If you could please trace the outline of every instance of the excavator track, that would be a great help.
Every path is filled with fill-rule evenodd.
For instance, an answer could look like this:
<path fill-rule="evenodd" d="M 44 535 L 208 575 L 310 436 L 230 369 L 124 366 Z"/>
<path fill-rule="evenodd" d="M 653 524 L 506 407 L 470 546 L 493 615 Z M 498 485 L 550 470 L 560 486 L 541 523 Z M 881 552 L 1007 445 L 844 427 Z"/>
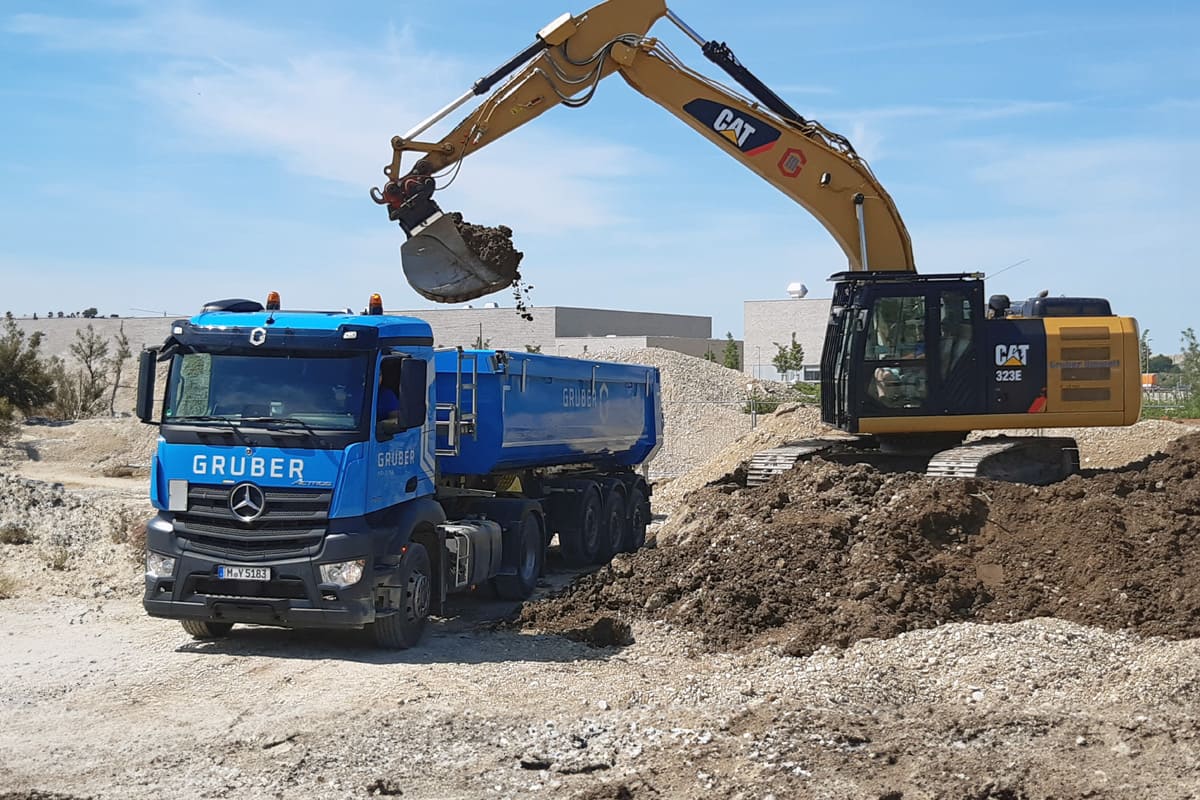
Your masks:
<path fill-rule="evenodd" d="M 915 442 L 909 442 L 909 449 L 880 448 L 878 441 L 868 436 L 852 437 L 826 437 L 795 441 L 754 454 L 746 464 L 746 487 L 762 486 L 773 477 L 786 472 L 799 462 L 816 456 L 842 464 L 866 463 L 886 472 L 925 472 L 929 477 L 979 478 L 1034 485 L 1045 485 L 1059 481 L 1079 471 L 1078 444 L 1071 437 L 990 437 L 935 452 L 914 447 Z"/>
<path fill-rule="evenodd" d="M 751 458 L 747 466 L 746 485 L 751 487 L 765 484 L 770 478 L 788 471 L 799 461 L 826 450 L 835 445 L 832 440 L 813 439 L 798 442 L 755 453 Z"/>
<path fill-rule="evenodd" d="M 1079 470 L 1078 443 L 1071 437 L 998 437 L 979 440 L 936 453 L 930 459 L 926 472 L 930 477 L 981 478 L 1035 485 L 1046 485 L 1063 479 Z"/>

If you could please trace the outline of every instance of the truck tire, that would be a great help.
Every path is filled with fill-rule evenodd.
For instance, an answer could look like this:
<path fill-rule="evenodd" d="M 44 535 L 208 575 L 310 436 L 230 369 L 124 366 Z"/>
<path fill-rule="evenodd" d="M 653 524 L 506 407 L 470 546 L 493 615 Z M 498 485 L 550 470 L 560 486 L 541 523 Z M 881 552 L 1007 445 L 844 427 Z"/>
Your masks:
<path fill-rule="evenodd" d="M 568 504 L 565 519 L 558 527 L 561 554 L 566 564 L 575 567 L 588 565 L 594 562 L 600 547 L 603 510 L 603 503 L 599 485 L 591 481 L 577 481 L 577 492 L 563 499 Z"/>
<path fill-rule="evenodd" d="M 623 543 L 622 552 L 630 553 L 639 549 L 645 544 L 646 532 L 650 519 L 649 505 L 645 491 L 642 486 L 634 486 L 630 491 L 627 510 L 628 520 L 626 531 L 627 536 Z"/>
<path fill-rule="evenodd" d="M 531 596 L 536 588 L 538 579 L 542 571 L 545 553 L 545 538 L 538 515 L 531 510 L 527 510 L 523 514 L 518 524 L 509 530 L 508 534 L 517 538 L 517 551 L 521 554 L 516 575 L 498 575 L 493 580 L 493 586 L 497 595 L 504 600 L 524 600 Z"/>
<path fill-rule="evenodd" d="M 619 481 L 607 481 L 604 487 L 604 503 L 601 529 L 599 539 L 600 544 L 594 564 L 604 564 L 610 561 L 614 554 L 621 551 L 627 536 L 627 526 L 626 497 L 624 485 Z"/>
<path fill-rule="evenodd" d="M 387 649 L 405 649 L 415 646 L 421 637 L 429 615 L 432 589 L 432 571 L 429 556 L 424 546 L 417 543 L 411 543 L 399 567 L 399 590 L 402 594 L 397 612 L 378 619 L 370 626 L 375 643 L 379 647 Z"/>
<path fill-rule="evenodd" d="M 202 640 L 206 639 L 221 638 L 228 636 L 233 627 L 233 623 L 204 621 L 198 620 L 186 619 L 180 621 L 184 631 L 196 639 Z"/>

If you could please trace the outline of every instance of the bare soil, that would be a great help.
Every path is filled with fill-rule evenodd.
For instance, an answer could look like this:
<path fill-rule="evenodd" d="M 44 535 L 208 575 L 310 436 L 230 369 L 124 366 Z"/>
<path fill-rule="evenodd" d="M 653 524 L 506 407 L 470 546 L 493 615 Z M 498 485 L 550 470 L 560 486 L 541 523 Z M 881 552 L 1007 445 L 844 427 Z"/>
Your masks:
<path fill-rule="evenodd" d="M 880 638 L 951 622 L 1008 622 L 1050 616 L 1086 625 L 1179 639 L 1200 636 L 1200 435 L 1192 434 L 1170 445 L 1165 452 L 1115 471 L 1092 471 L 1045 488 L 984 481 L 954 481 L 909 474 L 885 474 L 865 465 L 843 466 L 815 459 L 758 488 L 746 489 L 730 482 L 693 493 L 676 526 L 674 546 L 643 550 L 577 581 L 561 597 L 525 605 L 519 623 L 536 630 L 581 633 L 603 618 L 660 620 L 698 633 L 711 648 L 726 649 L 778 643 L 791 655 L 807 655 L 823 645 L 846 646 L 863 638 Z"/>

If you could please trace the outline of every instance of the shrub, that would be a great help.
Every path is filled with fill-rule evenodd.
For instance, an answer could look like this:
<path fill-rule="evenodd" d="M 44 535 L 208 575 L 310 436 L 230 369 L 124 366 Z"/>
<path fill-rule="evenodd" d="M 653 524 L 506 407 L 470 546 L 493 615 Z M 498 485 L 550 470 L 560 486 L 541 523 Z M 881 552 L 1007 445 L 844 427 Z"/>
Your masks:
<path fill-rule="evenodd" d="M 6 444 L 14 438 L 19 431 L 19 425 L 15 416 L 16 408 L 6 399 L 0 396 L 0 445 Z"/>
<path fill-rule="evenodd" d="M 6 523 L 0 526 L 0 543 L 16 545 L 28 544 L 32 541 L 26 529 L 15 523 Z"/>
<path fill-rule="evenodd" d="M 47 558 L 46 565 L 51 569 L 57 571 L 61 571 L 65 570 L 70 557 L 70 551 L 64 547 L 58 547 L 51 550 Z"/>

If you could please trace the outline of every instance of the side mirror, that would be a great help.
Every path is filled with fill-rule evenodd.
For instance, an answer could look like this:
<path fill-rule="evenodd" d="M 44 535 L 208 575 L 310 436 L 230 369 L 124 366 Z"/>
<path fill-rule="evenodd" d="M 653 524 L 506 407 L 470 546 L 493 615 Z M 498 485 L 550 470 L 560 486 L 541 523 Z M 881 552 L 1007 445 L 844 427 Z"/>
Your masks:
<path fill-rule="evenodd" d="M 139 360 L 137 391 L 135 410 L 136 415 L 141 422 L 153 425 L 155 384 L 158 350 L 149 347 L 141 352 Z"/>
<path fill-rule="evenodd" d="M 401 364 L 401 424 L 405 429 L 422 426 L 426 420 L 427 382 L 429 362 L 421 359 L 407 358 Z"/>
<path fill-rule="evenodd" d="M 404 356 L 386 356 L 381 363 L 381 373 L 391 377 L 397 384 L 386 381 L 381 384 L 377 410 L 377 435 L 380 439 L 387 438 L 401 431 L 425 424 L 427 408 L 426 399 L 428 361 Z M 385 403 L 385 397 L 391 400 L 390 408 Z"/>

